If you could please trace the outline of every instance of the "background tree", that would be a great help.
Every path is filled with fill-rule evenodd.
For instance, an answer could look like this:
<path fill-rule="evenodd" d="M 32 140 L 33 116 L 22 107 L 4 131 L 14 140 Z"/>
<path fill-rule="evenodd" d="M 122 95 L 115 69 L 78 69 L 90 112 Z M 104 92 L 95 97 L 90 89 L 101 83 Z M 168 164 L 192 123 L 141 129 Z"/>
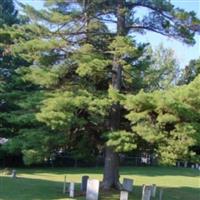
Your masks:
<path fill-rule="evenodd" d="M 146 89 L 144 88 L 148 88 L 145 90 L 149 91 L 158 90 L 164 90 L 174 86 L 177 82 L 180 71 L 177 59 L 175 57 L 174 51 L 171 49 L 164 48 L 162 44 L 160 44 L 155 50 L 149 49 L 150 52 L 148 52 L 151 59 L 151 63 L 146 71 L 146 73 L 143 78 L 144 79 L 144 83 L 146 83 L 146 87 L 144 86 L 140 88 Z"/>
<path fill-rule="evenodd" d="M 1 145 L 0 158 L 2 159 L 2 163 L 13 164 L 13 158 L 21 158 L 22 151 L 24 155 L 24 160 L 27 165 L 33 162 L 41 162 L 41 158 L 45 157 L 49 158 L 52 152 L 48 149 L 54 145 L 55 138 L 52 139 L 52 131 L 47 129 L 47 128 L 36 120 L 35 113 L 38 110 L 37 107 L 44 94 L 39 91 L 35 86 L 29 82 L 25 82 L 22 78 L 23 72 L 19 72 L 18 69 L 22 66 L 26 68 L 32 63 L 23 58 L 18 54 L 12 54 L 11 51 L 10 46 L 14 44 L 15 37 L 22 37 L 26 40 L 30 39 L 31 33 L 27 36 L 23 35 L 24 33 L 16 29 L 17 24 L 26 22 L 17 16 L 17 12 L 14 7 L 13 1 L 1 1 L 0 6 L 3 10 L 0 20 L 3 24 L 0 31 L 0 137 L 9 139 L 7 145 Z M 28 32 L 27 27 L 26 30 Z"/>
<path fill-rule="evenodd" d="M 167 91 L 156 91 L 152 93 L 147 93 L 141 92 L 136 95 L 129 95 L 124 102 L 124 106 L 130 111 L 127 117 L 131 122 L 132 126 L 132 132 L 138 140 L 138 143 L 144 143 L 143 148 L 145 152 L 153 151 L 159 159 L 160 163 L 171 164 L 171 163 L 175 164 L 177 160 L 192 160 L 198 162 L 199 158 L 191 148 L 193 146 L 199 146 L 200 139 L 199 134 L 200 129 L 199 122 L 199 87 L 200 75 L 195 80 L 188 85 L 173 88 Z"/>
<path fill-rule="evenodd" d="M 112 187 L 119 188 L 119 159 L 118 152 L 128 151 L 137 148 L 137 139 L 131 129 L 131 125 L 125 116 L 126 111 L 122 103 L 128 93 L 134 93 L 134 80 L 138 78 L 135 73 L 136 66 L 141 77 L 144 75 L 144 69 L 142 63 L 147 65 L 146 57 L 144 57 L 145 45 L 138 45 L 132 38 L 134 32 L 140 32 L 151 31 L 180 40 L 188 44 L 195 44 L 194 38 L 195 32 L 199 32 L 199 21 L 194 12 L 188 13 L 181 9 L 174 7 L 170 2 L 165 0 L 161 1 L 154 0 L 140 1 L 127 1 L 123 0 L 111 1 L 103 1 L 99 0 L 91 1 L 74 1 L 54 0 L 56 1 L 47 0 L 45 3 L 45 10 L 38 11 L 31 7 L 22 5 L 25 11 L 30 18 L 31 23 L 28 29 L 32 33 L 30 38 L 27 42 L 22 36 L 15 40 L 16 45 L 13 45 L 13 52 L 20 55 L 33 64 L 30 68 L 24 70 L 25 74 L 24 78 L 38 85 L 44 90 L 48 91 L 48 98 L 44 101 L 40 111 L 37 115 L 38 120 L 45 123 L 50 127 L 58 131 L 64 135 L 63 141 L 65 141 L 64 149 L 76 150 L 76 147 L 82 147 L 85 145 L 77 145 L 83 142 L 97 149 L 105 151 L 105 165 L 103 182 L 102 187 L 109 190 Z M 147 8 L 146 15 L 138 17 L 135 11 L 140 8 Z M 111 31 L 109 28 L 110 23 L 115 24 L 115 29 Z M 157 141 L 159 138 L 152 134 L 152 140 Z M 174 137 L 172 133 L 172 142 Z"/>
<path fill-rule="evenodd" d="M 187 66 L 182 70 L 181 76 L 179 82 L 180 85 L 185 84 L 187 84 L 194 80 L 194 78 L 198 76 L 200 73 L 200 57 L 199 59 L 193 60 L 191 60 Z"/>

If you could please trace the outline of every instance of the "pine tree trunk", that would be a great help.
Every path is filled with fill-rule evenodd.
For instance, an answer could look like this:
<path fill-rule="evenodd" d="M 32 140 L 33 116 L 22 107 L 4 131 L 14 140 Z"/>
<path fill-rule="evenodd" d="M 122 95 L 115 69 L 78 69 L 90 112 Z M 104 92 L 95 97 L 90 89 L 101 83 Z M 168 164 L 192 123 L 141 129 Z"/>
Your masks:
<path fill-rule="evenodd" d="M 122 188 L 119 180 L 119 157 L 118 153 L 114 152 L 114 150 L 110 147 L 105 147 L 105 157 L 104 172 L 103 183 L 102 185 L 103 189 L 108 190 L 112 188 L 118 189 Z M 113 59 L 113 65 L 112 72 L 113 70 L 112 81 L 112 87 L 120 91 L 121 90 L 122 72 L 122 66 L 118 63 L 119 58 L 115 57 Z M 117 26 L 117 35 L 124 36 L 125 34 L 125 14 L 121 11 L 124 7 L 124 0 L 118 0 L 117 13 L 117 21 L 118 19 Z M 113 131 L 119 130 L 120 126 L 120 105 L 118 104 L 113 104 L 111 108 L 110 115 L 110 130 Z"/>

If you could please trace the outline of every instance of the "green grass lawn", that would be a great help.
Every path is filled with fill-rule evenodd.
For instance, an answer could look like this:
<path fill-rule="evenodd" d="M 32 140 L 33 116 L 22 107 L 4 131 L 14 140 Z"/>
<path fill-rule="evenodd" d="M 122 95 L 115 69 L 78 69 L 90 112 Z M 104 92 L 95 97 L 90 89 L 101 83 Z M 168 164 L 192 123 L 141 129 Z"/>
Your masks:
<path fill-rule="evenodd" d="M 0 180 L 0 200 L 68 200 L 67 195 L 62 195 L 64 175 L 66 175 L 68 181 L 73 181 L 79 183 L 82 175 L 88 175 L 92 178 L 102 180 L 102 168 L 57 168 L 53 169 L 17 169 L 18 179 L 13 179 L 8 176 L 6 176 L 1 173 Z M 121 180 L 125 177 L 129 178 L 134 179 L 134 188 L 133 192 L 129 197 L 130 200 L 141 200 L 142 184 L 155 184 L 159 187 L 164 188 L 163 200 L 200 200 L 200 187 L 199 171 L 194 169 L 174 168 L 148 167 L 129 167 L 125 168 L 121 168 Z M 106 194 L 101 194 L 101 200 L 119 200 L 119 192 L 114 191 Z M 85 199 L 84 197 L 76 197 L 75 200 L 80 200 Z M 158 194 L 157 197 L 153 199 L 158 200 Z M 77 187 L 81 186 L 77 184 Z"/>

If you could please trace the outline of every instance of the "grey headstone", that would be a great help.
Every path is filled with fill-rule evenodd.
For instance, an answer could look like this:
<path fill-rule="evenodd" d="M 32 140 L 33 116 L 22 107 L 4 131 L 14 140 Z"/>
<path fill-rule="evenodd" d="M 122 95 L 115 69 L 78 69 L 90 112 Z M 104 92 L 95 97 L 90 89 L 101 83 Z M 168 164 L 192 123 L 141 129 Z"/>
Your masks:
<path fill-rule="evenodd" d="M 187 163 L 189 162 L 185 161 L 184 163 L 184 167 L 187 168 Z"/>
<path fill-rule="evenodd" d="M 86 192 L 88 179 L 89 179 L 89 176 L 82 176 L 81 189 L 82 192 Z"/>
<path fill-rule="evenodd" d="M 191 165 L 191 168 L 194 169 L 194 165 Z"/>
<path fill-rule="evenodd" d="M 150 186 L 148 186 L 144 185 L 143 187 L 142 196 L 142 200 L 150 200 L 151 196 L 152 187 Z"/>
<path fill-rule="evenodd" d="M 64 178 L 63 190 L 63 194 L 67 193 L 66 192 L 66 175 Z"/>
<path fill-rule="evenodd" d="M 180 161 L 177 161 L 176 166 L 179 167 L 180 167 Z"/>
<path fill-rule="evenodd" d="M 159 200 L 162 200 L 163 196 L 163 189 L 161 187 L 159 195 Z"/>
<path fill-rule="evenodd" d="M 86 200 L 98 200 L 99 196 L 99 187 L 100 183 L 99 185 L 99 180 L 90 180 L 90 178 L 87 182 L 86 198 Z"/>
<path fill-rule="evenodd" d="M 195 166 L 196 170 L 197 169 L 199 168 L 199 164 L 196 163 Z"/>
<path fill-rule="evenodd" d="M 16 170 L 12 170 L 11 178 L 12 176 L 12 178 L 16 178 Z"/>
<path fill-rule="evenodd" d="M 130 192 L 134 191 L 133 190 L 133 180 L 131 179 L 124 178 L 123 181 L 123 190 Z"/>
<path fill-rule="evenodd" d="M 120 194 L 120 200 L 128 200 L 128 191 L 121 191 Z"/>
<path fill-rule="evenodd" d="M 152 186 L 152 191 L 151 196 L 154 197 L 156 196 L 156 185 L 154 183 Z"/>

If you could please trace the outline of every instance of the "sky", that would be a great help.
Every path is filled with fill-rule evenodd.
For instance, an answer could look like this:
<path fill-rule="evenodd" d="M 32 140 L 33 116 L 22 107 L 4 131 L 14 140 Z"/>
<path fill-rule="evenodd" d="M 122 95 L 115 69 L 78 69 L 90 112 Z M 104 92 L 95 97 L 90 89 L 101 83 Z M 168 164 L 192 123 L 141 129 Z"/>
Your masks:
<path fill-rule="evenodd" d="M 176 40 L 168 38 L 164 36 L 151 32 L 146 33 L 148 34 L 142 35 L 136 35 L 136 40 L 140 42 L 148 42 L 152 45 L 153 49 L 157 47 L 162 43 L 164 47 L 173 49 L 175 53 L 175 57 L 176 57 L 181 67 L 183 67 L 187 65 L 191 59 L 197 59 L 200 55 L 200 35 L 195 35 L 196 43 L 194 46 L 190 46 Z M 198 17 L 200 18 L 200 0 L 171 0 L 171 3 L 177 7 L 185 9 L 187 11 L 194 11 L 196 12 Z M 43 5 L 44 0 L 17 0 L 20 2 L 27 4 L 29 4 L 38 9 L 41 9 Z"/>

